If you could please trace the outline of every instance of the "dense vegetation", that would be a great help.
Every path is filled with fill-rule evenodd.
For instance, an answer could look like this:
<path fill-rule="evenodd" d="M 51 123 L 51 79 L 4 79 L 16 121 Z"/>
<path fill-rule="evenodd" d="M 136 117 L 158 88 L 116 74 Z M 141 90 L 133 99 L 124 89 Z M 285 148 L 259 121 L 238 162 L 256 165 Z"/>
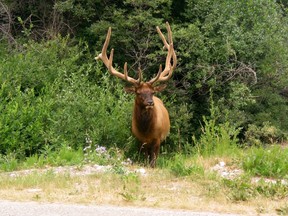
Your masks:
<path fill-rule="evenodd" d="M 115 48 L 114 62 L 121 68 L 125 61 L 128 61 L 130 75 L 140 65 L 144 72 L 144 77 L 148 79 L 156 73 L 160 63 L 164 62 L 165 57 L 160 39 L 154 28 L 157 24 L 164 30 L 165 20 L 171 24 L 179 63 L 166 91 L 161 95 L 170 112 L 172 126 L 171 133 L 161 152 L 190 150 L 193 146 L 203 153 L 203 148 L 211 152 L 216 145 L 234 143 L 245 146 L 268 144 L 286 141 L 288 126 L 288 31 L 287 6 L 282 1 L 266 0 L 261 1 L 195 0 L 161 0 L 151 1 L 119 0 L 115 1 L 83 0 L 48 1 L 40 0 L 23 1 L 17 0 L 5 0 L 0 3 L 0 143 L 0 155 L 12 155 L 19 159 L 38 154 L 42 154 L 68 147 L 76 150 L 91 146 L 116 146 L 130 153 L 135 143 L 130 131 L 130 126 L 133 97 L 125 94 L 123 90 L 124 83 L 110 76 L 102 65 L 93 59 L 100 52 L 108 27 L 112 26 L 112 38 L 110 46 Z"/>

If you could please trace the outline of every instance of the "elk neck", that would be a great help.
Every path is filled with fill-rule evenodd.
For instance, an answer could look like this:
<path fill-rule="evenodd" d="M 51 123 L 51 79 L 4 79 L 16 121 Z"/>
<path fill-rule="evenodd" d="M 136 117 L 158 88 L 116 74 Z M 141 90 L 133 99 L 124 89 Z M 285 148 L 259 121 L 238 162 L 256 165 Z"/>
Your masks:
<path fill-rule="evenodd" d="M 135 101 L 134 108 L 134 118 L 136 125 L 137 129 L 142 133 L 144 134 L 148 134 L 150 131 L 154 129 L 154 122 L 156 118 L 155 108 L 154 106 L 150 108 L 146 108 L 140 105 Z"/>

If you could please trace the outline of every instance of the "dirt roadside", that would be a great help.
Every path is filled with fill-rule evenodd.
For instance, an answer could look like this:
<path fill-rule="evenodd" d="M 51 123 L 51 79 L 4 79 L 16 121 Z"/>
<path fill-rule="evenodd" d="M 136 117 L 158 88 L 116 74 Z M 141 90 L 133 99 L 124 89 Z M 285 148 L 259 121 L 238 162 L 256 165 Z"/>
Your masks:
<path fill-rule="evenodd" d="M 0 188 L 0 200 L 4 200 L 3 209 L 10 204 L 16 208 L 23 208 L 21 203 L 28 204 L 32 201 L 36 201 L 31 204 L 31 209 L 45 208 L 46 203 L 59 203 L 59 205 L 67 206 L 91 206 L 92 209 L 98 206 L 122 206 L 124 209 L 132 207 L 137 209 L 143 207 L 150 209 L 165 209 L 165 211 L 180 212 L 186 211 L 191 215 L 277 215 L 274 210 L 277 203 L 271 204 L 270 202 L 264 203 L 265 207 L 270 206 L 262 212 L 262 206 L 256 203 L 230 203 L 223 200 L 219 201 L 218 197 L 207 199 L 197 192 L 199 186 L 188 179 L 182 178 L 172 179 L 163 177 L 161 170 L 156 170 L 139 167 L 128 166 L 126 172 L 135 173 L 139 178 L 132 175 L 118 175 L 111 177 L 111 166 L 89 165 L 85 165 L 80 167 L 75 166 L 57 167 L 51 167 L 0 173 L 8 183 Z M 211 168 L 221 176 L 229 177 L 233 178 L 241 173 L 241 170 L 230 169 L 222 162 Z M 8 216 L 12 215 L 18 216 L 17 213 L 13 214 L 8 214 L 9 207 L 5 214 L 0 211 L 0 215 Z M 72 215 L 67 213 L 64 211 L 63 215 Z M 211 185 L 211 190 L 214 190 L 214 185 Z M 49 178 L 43 180 L 42 176 Z M 13 201 L 21 201 L 20 204 Z M 29 215 L 39 215 L 35 213 Z M 36 181 L 31 183 L 28 181 Z"/>

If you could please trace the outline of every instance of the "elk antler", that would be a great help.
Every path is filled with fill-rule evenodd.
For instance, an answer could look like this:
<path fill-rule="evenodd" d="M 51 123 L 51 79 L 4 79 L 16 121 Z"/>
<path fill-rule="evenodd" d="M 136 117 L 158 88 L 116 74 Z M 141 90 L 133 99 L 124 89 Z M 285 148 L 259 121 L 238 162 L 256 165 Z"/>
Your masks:
<path fill-rule="evenodd" d="M 127 66 L 127 62 L 125 62 L 124 67 L 124 73 L 118 72 L 112 65 L 113 61 L 114 49 L 111 50 L 109 58 L 107 56 L 107 48 L 109 44 L 111 35 L 111 27 L 109 27 L 104 45 L 103 44 L 102 52 L 96 57 L 94 58 L 97 60 L 101 59 L 102 61 L 108 69 L 108 70 L 110 74 L 127 81 L 134 84 L 137 84 L 141 82 L 142 73 L 140 69 L 139 72 L 139 79 L 137 80 L 128 76 Z"/>
<path fill-rule="evenodd" d="M 176 66 L 177 62 L 177 59 L 176 54 L 173 47 L 172 32 L 170 26 L 168 22 L 166 22 L 166 27 L 168 34 L 168 38 L 169 44 L 166 40 L 165 37 L 158 26 L 156 27 L 157 31 L 161 38 L 164 44 L 164 48 L 168 49 L 168 53 L 166 58 L 165 67 L 163 71 L 162 70 L 162 65 L 160 65 L 159 70 L 156 76 L 148 82 L 152 85 L 154 83 L 158 81 L 160 82 L 163 81 L 167 81 L 172 75 L 173 71 Z M 128 76 L 127 66 L 127 62 L 125 62 L 124 67 L 124 73 L 118 72 L 112 65 L 113 61 L 114 49 L 111 50 L 109 58 L 107 56 L 107 48 L 109 44 L 111 35 L 111 27 L 109 27 L 104 45 L 103 44 L 102 52 L 96 57 L 94 58 L 97 60 L 101 59 L 105 65 L 107 67 L 110 74 L 129 82 L 133 84 L 137 85 L 141 82 L 142 78 L 142 72 L 140 68 L 138 74 L 139 74 L 139 78 L 137 80 L 133 78 Z M 173 65 L 171 65 L 171 58 L 173 58 Z"/>
<path fill-rule="evenodd" d="M 168 22 L 166 22 L 166 27 L 168 34 L 168 43 L 165 38 L 165 37 L 158 26 L 156 28 L 158 33 L 162 40 L 164 44 L 164 49 L 165 47 L 168 51 L 167 57 L 166 58 L 165 67 L 163 71 L 162 70 L 162 65 L 160 65 L 158 73 L 154 78 L 149 81 L 150 84 L 152 84 L 158 81 L 160 82 L 165 81 L 166 81 L 171 78 L 174 69 L 175 69 L 177 62 L 177 57 L 173 46 L 172 33 L 170 26 Z M 171 59 L 173 56 L 173 65 L 171 65 Z"/>

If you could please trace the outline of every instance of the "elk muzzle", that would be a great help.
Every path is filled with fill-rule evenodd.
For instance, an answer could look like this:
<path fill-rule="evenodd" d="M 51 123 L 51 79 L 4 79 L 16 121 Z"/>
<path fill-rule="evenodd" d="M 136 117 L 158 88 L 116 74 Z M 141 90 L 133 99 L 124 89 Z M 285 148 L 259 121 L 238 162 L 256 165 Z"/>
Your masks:
<path fill-rule="evenodd" d="M 154 107 L 154 102 L 152 98 L 148 100 L 147 101 L 145 108 L 147 109 L 150 109 Z"/>

